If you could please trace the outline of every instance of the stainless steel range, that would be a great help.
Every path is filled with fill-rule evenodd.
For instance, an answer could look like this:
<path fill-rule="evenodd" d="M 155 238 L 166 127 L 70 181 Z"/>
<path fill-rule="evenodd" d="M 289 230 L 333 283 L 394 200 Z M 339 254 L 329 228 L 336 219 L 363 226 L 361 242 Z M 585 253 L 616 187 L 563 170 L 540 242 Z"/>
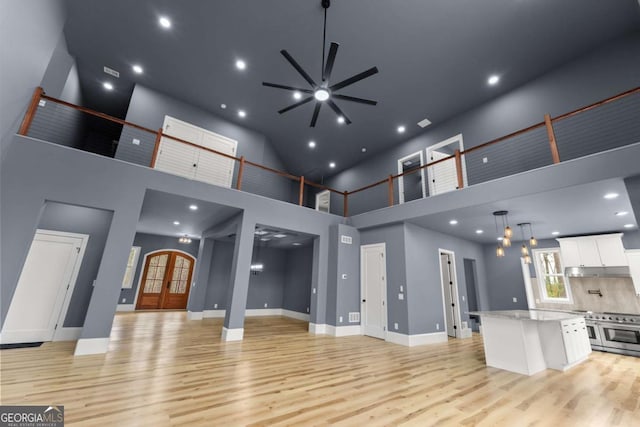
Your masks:
<path fill-rule="evenodd" d="M 640 357 L 640 315 L 617 313 L 599 313 L 587 312 L 584 313 L 587 329 L 591 344 L 593 350 L 597 350 L 616 353 L 636 356 Z"/>

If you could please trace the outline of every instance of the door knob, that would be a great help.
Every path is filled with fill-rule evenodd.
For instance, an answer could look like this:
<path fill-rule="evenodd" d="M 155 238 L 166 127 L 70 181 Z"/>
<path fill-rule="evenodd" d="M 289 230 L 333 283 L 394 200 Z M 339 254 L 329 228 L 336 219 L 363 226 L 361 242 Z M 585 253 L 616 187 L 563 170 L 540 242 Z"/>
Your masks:
<path fill-rule="evenodd" d="M 366 299 L 363 299 L 362 302 L 365 303 L 366 301 Z"/>

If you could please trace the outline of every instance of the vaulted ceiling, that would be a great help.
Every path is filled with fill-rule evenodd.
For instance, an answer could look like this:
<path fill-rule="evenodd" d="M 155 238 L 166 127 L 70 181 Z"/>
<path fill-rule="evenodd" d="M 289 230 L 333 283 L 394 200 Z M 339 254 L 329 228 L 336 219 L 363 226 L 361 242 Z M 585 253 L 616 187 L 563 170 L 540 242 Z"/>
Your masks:
<path fill-rule="evenodd" d="M 319 0 L 220 1 L 200 0 L 178 1 L 160 0 L 87 0 L 67 2 L 68 17 L 65 32 L 70 52 L 76 58 L 86 103 L 114 114 L 124 114 L 134 83 L 139 83 L 205 109 L 223 118 L 266 134 L 290 172 L 315 176 L 332 174 L 423 131 L 416 123 L 427 117 L 434 125 L 514 88 L 570 60 L 640 28 L 640 9 L 636 0 L 603 1 L 599 0 L 429 0 L 334 0 L 328 12 L 327 41 L 341 43 L 331 80 L 338 81 L 377 65 L 379 73 L 340 91 L 344 94 L 378 100 L 377 107 L 337 101 L 353 123 L 349 126 L 337 124 L 334 112 L 324 106 L 315 129 L 309 127 L 313 107 L 310 103 L 280 116 L 276 111 L 294 102 L 290 92 L 261 86 L 263 80 L 305 88 L 306 82 L 278 52 L 285 48 L 316 81 L 321 79 L 323 9 Z M 107 93 L 102 90 L 105 65 L 121 72 L 115 91 Z M 167 31 L 158 25 L 160 15 L 170 18 L 173 26 Z M 487 86 L 487 78 L 494 73 L 502 78 L 497 86 Z M 130 69 L 135 62 L 144 66 L 144 73 L 136 76 Z M 241 72 L 234 65 L 239 57 L 248 64 Z M 244 109 L 248 116 L 239 119 L 237 109 Z M 311 139 L 318 145 L 312 151 L 307 145 Z M 404 134 L 396 132 L 399 125 L 407 126 Z M 336 161 L 336 169 L 329 170 L 329 161 Z"/>

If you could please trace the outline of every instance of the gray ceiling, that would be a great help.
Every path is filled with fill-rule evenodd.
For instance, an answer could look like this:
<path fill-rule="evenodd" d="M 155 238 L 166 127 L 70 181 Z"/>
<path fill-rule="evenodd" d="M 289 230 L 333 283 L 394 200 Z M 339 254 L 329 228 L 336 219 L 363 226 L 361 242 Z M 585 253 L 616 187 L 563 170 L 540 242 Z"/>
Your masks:
<path fill-rule="evenodd" d="M 191 237 L 199 238 L 202 232 L 226 220 L 240 212 L 240 209 L 172 194 L 151 190 L 147 190 L 145 195 L 137 229 L 138 232 L 171 236 L 180 236 L 187 235 Z M 188 208 L 193 204 L 199 208 L 195 211 Z M 174 225 L 173 221 L 179 221 L 180 225 Z"/>
<path fill-rule="evenodd" d="M 381 73 L 344 89 L 340 93 L 379 100 L 375 107 L 344 102 L 338 103 L 354 123 L 348 126 L 336 124 L 334 112 L 324 106 L 316 128 L 309 128 L 313 106 L 308 104 L 281 116 L 275 111 L 294 102 L 289 92 L 260 86 L 262 81 L 304 87 L 305 82 L 278 52 L 285 48 L 317 81 L 320 77 L 322 21 L 320 0 L 221 1 L 117 0 L 68 1 L 66 35 L 70 52 L 77 59 L 84 95 L 93 107 L 123 115 L 135 81 L 198 106 L 267 135 L 291 172 L 316 176 L 331 173 L 326 164 L 334 159 L 338 171 L 421 132 L 416 123 L 426 117 L 436 124 L 526 82 L 617 37 L 638 29 L 640 16 L 637 0 L 533 0 L 427 0 L 334 0 L 328 14 L 327 40 L 341 43 L 331 79 L 336 82 L 376 65 Z M 104 64 L 121 72 L 115 92 L 105 94 L 100 85 L 106 76 L 102 71 Z M 172 18 L 173 26 L 170 31 L 161 30 L 156 22 L 160 14 Z M 498 87 L 487 87 L 486 78 L 494 72 L 503 77 Z M 130 67 L 134 62 L 144 65 L 145 75 L 134 77 Z M 235 58 L 244 58 L 249 66 L 243 73 L 234 68 Z M 239 119 L 236 114 L 238 107 L 247 110 L 247 119 Z M 408 126 L 404 135 L 395 133 L 399 123 Z M 311 138 L 319 145 L 313 152 L 306 147 Z M 220 108 L 221 102 L 230 106 L 225 111 Z"/>
<path fill-rule="evenodd" d="M 508 210 L 509 225 L 514 229 L 513 241 L 522 241 L 521 233 L 516 224 L 530 222 L 536 239 L 549 239 L 557 237 L 637 230 L 637 224 L 625 185 L 622 179 L 611 179 L 507 200 L 503 201 L 435 214 L 409 221 L 426 228 L 436 230 L 468 240 L 484 243 L 497 243 L 496 239 L 502 232 L 501 225 L 497 233 L 492 212 L 499 210 Z M 618 193 L 619 197 L 608 201 L 602 197 L 608 193 Z M 634 224 L 634 228 L 628 229 L 624 228 L 624 224 Z M 615 212 L 629 212 L 624 216 L 616 216 Z M 448 224 L 453 218 L 459 223 L 455 225 Z M 561 232 L 559 236 L 552 236 L 553 231 Z M 530 238 L 526 229 L 525 234 L 526 239 Z M 475 233 L 479 229 L 483 230 L 482 234 Z"/>

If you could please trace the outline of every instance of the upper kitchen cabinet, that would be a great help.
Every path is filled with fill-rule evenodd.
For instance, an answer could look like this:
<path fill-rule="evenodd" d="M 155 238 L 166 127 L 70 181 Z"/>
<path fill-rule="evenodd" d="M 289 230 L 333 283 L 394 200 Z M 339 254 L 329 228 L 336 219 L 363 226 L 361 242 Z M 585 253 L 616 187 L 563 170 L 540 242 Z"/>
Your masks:
<path fill-rule="evenodd" d="M 595 267 L 624 266 L 628 265 L 627 259 L 622 241 L 622 233 L 604 235 L 563 238 L 557 239 L 560 245 L 564 267 Z"/>
<path fill-rule="evenodd" d="M 640 297 L 640 250 L 627 250 L 626 253 L 629 265 L 630 272 L 635 290 L 636 294 Z"/>

